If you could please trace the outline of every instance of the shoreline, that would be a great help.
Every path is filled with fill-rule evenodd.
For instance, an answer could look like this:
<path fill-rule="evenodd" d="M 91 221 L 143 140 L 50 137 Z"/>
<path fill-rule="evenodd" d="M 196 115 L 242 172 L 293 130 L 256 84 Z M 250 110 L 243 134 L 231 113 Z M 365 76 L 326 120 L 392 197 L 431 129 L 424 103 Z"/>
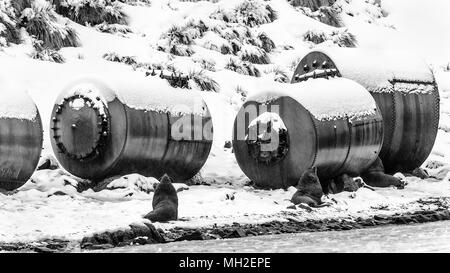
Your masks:
<path fill-rule="evenodd" d="M 18 251 L 23 252 L 75 252 L 96 251 L 121 247 L 151 244 L 162 244 L 183 241 L 214 240 L 219 239 L 242 238 L 252 236 L 312 232 L 340 231 L 369 228 L 392 225 L 406 225 L 450 220 L 450 211 L 449 198 L 433 198 L 417 201 L 429 205 L 434 205 L 433 209 L 423 209 L 407 212 L 398 212 L 391 215 L 384 215 L 379 213 L 366 217 L 340 217 L 332 218 L 299 220 L 294 217 L 286 217 L 286 221 L 272 220 L 267 222 L 248 224 L 237 223 L 199 227 L 174 227 L 165 231 L 155 227 L 152 223 L 132 224 L 126 228 L 96 233 L 91 236 L 87 236 L 81 240 L 48 239 L 26 243 L 20 242 L 0 243 L 0 252 Z"/>

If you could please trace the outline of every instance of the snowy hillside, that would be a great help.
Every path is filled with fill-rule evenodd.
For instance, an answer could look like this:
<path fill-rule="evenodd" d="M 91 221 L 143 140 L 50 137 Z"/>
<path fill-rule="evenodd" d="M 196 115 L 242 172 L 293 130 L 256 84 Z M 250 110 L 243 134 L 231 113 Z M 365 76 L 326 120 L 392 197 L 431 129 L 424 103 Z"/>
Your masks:
<path fill-rule="evenodd" d="M 340 210 L 355 214 L 359 205 L 364 213 L 373 212 L 373 207 L 390 202 L 397 209 L 404 208 L 408 203 L 425 196 L 450 195 L 450 23 L 443 20 L 450 11 L 450 4 L 445 0 L 434 0 L 432 5 L 423 6 L 423 1 L 375 0 L 327 0 L 316 1 L 286 0 L 213 0 L 209 1 L 139 0 L 108 1 L 81 0 L 49 1 L 42 0 L 28 1 L 0 0 L 0 88 L 13 84 L 29 93 L 37 104 L 44 123 L 45 134 L 43 160 L 53 153 L 49 142 L 50 112 L 59 93 L 67 84 L 83 77 L 97 77 L 104 80 L 119 79 L 125 82 L 132 77 L 141 77 L 152 86 L 166 85 L 169 89 L 170 82 L 160 78 L 159 73 L 190 76 L 184 87 L 201 95 L 209 106 L 214 124 L 214 140 L 212 152 L 198 179 L 213 186 L 194 186 L 180 194 L 182 199 L 180 217 L 193 220 L 185 225 L 211 224 L 245 219 L 246 215 L 253 215 L 252 221 L 275 217 L 289 205 L 290 191 L 263 192 L 243 186 L 249 181 L 238 167 L 231 149 L 223 147 L 231 138 L 231 130 L 236 113 L 245 99 L 273 82 L 287 85 L 299 60 L 311 49 L 329 47 L 356 47 L 406 50 L 423 57 L 432 68 L 439 85 L 441 97 L 441 118 L 438 138 L 433 153 L 424 165 L 437 180 L 426 181 L 410 178 L 411 186 L 402 192 L 392 189 L 373 192 L 364 189 L 355 200 L 342 193 L 338 207 L 326 211 L 331 215 Z M 140 219 L 150 208 L 152 193 L 146 190 L 154 180 L 133 174 L 127 184 L 122 177 L 115 182 L 118 186 L 96 193 L 91 190 L 79 193 L 74 189 L 81 181 L 59 170 L 37 171 L 30 181 L 13 196 L 0 195 L 0 208 L 8 212 L 0 215 L 0 241 L 29 240 L 51 236 L 66 236 L 77 240 L 84 234 L 102 229 L 119 227 Z M 98 3 L 99 16 L 88 15 L 82 8 L 92 2 Z M 207 212 L 203 212 L 205 204 L 211 209 Z M 67 195 L 61 196 L 53 194 L 60 191 Z M 319 8 L 314 3 L 322 3 L 324 7 Z M 230 200 L 231 195 L 236 195 L 236 201 Z"/>

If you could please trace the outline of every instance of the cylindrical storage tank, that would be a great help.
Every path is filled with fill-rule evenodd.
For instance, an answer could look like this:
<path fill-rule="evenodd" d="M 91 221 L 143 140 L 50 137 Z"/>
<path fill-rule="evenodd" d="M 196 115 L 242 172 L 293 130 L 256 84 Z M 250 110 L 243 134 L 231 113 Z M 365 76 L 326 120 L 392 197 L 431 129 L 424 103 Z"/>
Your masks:
<path fill-rule="evenodd" d="M 18 188 L 27 182 L 37 167 L 41 154 L 43 142 L 43 132 L 41 118 L 36 105 L 27 93 L 19 88 L 16 84 L 10 84 L 0 81 L 1 98 L 0 105 L 0 188 L 4 190 L 13 190 Z"/>
<path fill-rule="evenodd" d="M 403 52 L 371 50 L 364 50 L 352 48 L 331 48 L 318 51 L 314 51 L 306 55 L 300 62 L 294 73 L 292 83 L 304 81 L 310 78 L 326 77 L 330 75 L 336 75 L 351 79 L 363 85 L 373 96 L 382 114 L 384 121 L 384 142 L 380 155 L 387 173 L 410 171 L 421 166 L 431 152 L 437 135 L 439 120 L 439 92 L 432 72 L 426 63 L 414 56 L 409 55 Z"/>
<path fill-rule="evenodd" d="M 233 137 L 233 145 L 237 162 L 246 175 L 261 188 L 285 188 L 296 185 L 304 171 L 313 166 L 317 166 L 320 179 L 329 179 L 344 173 L 357 175 L 368 168 L 377 158 L 381 149 L 383 134 L 383 120 L 374 100 L 366 89 L 354 81 L 341 78 L 311 80 L 295 84 L 275 84 L 248 98 L 235 119 Z"/>
<path fill-rule="evenodd" d="M 137 173 L 147 176 L 159 177 L 166 173 L 177 181 L 187 180 L 195 175 L 205 163 L 212 145 L 212 126 L 210 112 L 198 92 L 171 88 L 166 81 L 159 79 L 129 78 L 125 80 L 109 79 L 107 84 L 97 79 L 83 79 L 69 85 L 61 94 L 57 100 L 53 110 L 50 130 L 52 147 L 58 160 L 65 169 L 74 175 L 83 178 L 97 180 L 110 176 Z"/>

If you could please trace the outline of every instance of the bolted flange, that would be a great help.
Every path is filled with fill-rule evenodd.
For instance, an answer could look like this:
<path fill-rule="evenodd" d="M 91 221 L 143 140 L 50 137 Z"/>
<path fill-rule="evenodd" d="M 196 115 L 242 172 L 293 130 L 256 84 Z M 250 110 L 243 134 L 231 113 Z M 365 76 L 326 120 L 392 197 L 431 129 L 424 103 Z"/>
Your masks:
<path fill-rule="evenodd" d="M 53 139 L 57 147 L 59 152 L 74 160 L 85 161 L 96 158 L 102 151 L 106 145 L 108 140 L 110 127 L 109 114 L 106 107 L 99 97 L 94 98 L 78 94 L 64 98 L 63 102 L 56 107 L 53 116 L 51 129 L 53 133 Z"/>

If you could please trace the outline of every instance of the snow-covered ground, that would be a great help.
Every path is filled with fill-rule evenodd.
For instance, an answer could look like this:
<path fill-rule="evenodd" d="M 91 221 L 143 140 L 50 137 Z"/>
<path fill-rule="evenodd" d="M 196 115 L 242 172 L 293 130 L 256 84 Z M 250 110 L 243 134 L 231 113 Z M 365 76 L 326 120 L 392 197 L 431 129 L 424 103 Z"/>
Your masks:
<path fill-rule="evenodd" d="M 210 45 L 221 45 L 227 42 L 213 32 L 196 39 L 191 46 L 194 53 L 191 57 L 173 55 L 157 50 L 158 45 L 164 44 L 163 34 L 174 25 L 182 26 L 193 20 L 201 19 L 210 27 L 227 29 L 223 21 L 212 19 L 210 15 L 218 11 L 232 11 L 242 0 L 183 2 L 172 0 L 155 0 L 150 7 L 120 4 L 130 19 L 129 26 L 134 32 L 124 35 L 107 34 L 72 22 L 68 22 L 79 34 L 81 47 L 60 49 L 67 62 L 62 64 L 30 59 L 31 42 L 0 48 L 0 81 L 3 87 L 11 83 L 29 93 L 37 104 L 43 120 L 45 133 L 43 156 L 52 155 L 48 134 L 51 109 L 58 95 L 68 83 L 87 76 L 101 78 L 105 81 L 140 76 L 144 77 L 144 72 L 125 64 L 103 60 L 103 54 L 114 52 L 121 56 L 133 56 L 138 62 L 163 65 L 186 73 L 203 69 L 201 63 L 210 63 L 214 68 L 203 72 L 219 84 L 219 92 L 203 92 L 194 88 L 189 92 L 198 92 L 210 107 L 214 125 L 214 144 L 209 158 L 200 175 L 212 186 L 194 186 L 180 192 L 179 221 L 156 226 L 166 228 L 177 226 L 199 226 L 237 222 L 250 223 L 290 217 L 308 218 L 362 216 L 382 211 L 388 213 L 417 209 L 422 205 L 414 202 L 420 198 L 450 195 L 450 72 L 447 66 L 450 62 L 450 22 L 445 22 L 450 6 L 447 0 L 433 0 L 433 4 L 420 1 L 381 0 L 381 9 L 374 0 L 339 0 L 342 10 L 341 15 L 348 31 L 355 35 L 359 47 L 385 49 L 402 49 L 425 58 L 434 71 L 441 97 L 441 116 L 438 137 L 432 153 L 424 165 L 435 178 L 424 181 L 414 177 L 407 177 L 409 183 L 404 190 L 378 189 L 374 192 L 363 188 L 355 193 L 341 193 L 330 197 L 331 206 L 308 211 L 287 209 L 295 189 L 268 191 L 256 190 L 245 185 L 248 180 L 238 166 L 231 149 L 224 148 L 224 143 L 230 140 L 234 118 L 244 99 L 274 82 L 277 70 L 283 71 L 290 79 L 299 59 L 312 49 L 337 46 L 331 39 L 318 45 L 303 39 L 304 34 L 311 30 L 328 33 L 337 29 L 305 16 L 285 0 L 255 1 L 270 5 L 278 14 L 278 20 L 249 28 L 253 36 L 263 32 L 274 41 L 276 48 L 269 54 L 270 64 L 254 64 L 261 73 L 261 78 L 243 75 L 224 68 L 231 56 L 222 54 Z M 0 193 L 0 242 L 23 242 L 55 237 L 79 240 L 85 235 L 98 231 L 123 227 L 133 222 L 143 221 L 141 216 L 151 210 L 153 179 L 134 174 L 114 180 L 109 189 L 98 192 L 89 190 L 79 194 L 74 187 L 79 181 L 60 169 L 37 171 L 26 185 L 15 194 L 7 196 Z M 146 80 L 160 82 L 159 78 Z"/>

